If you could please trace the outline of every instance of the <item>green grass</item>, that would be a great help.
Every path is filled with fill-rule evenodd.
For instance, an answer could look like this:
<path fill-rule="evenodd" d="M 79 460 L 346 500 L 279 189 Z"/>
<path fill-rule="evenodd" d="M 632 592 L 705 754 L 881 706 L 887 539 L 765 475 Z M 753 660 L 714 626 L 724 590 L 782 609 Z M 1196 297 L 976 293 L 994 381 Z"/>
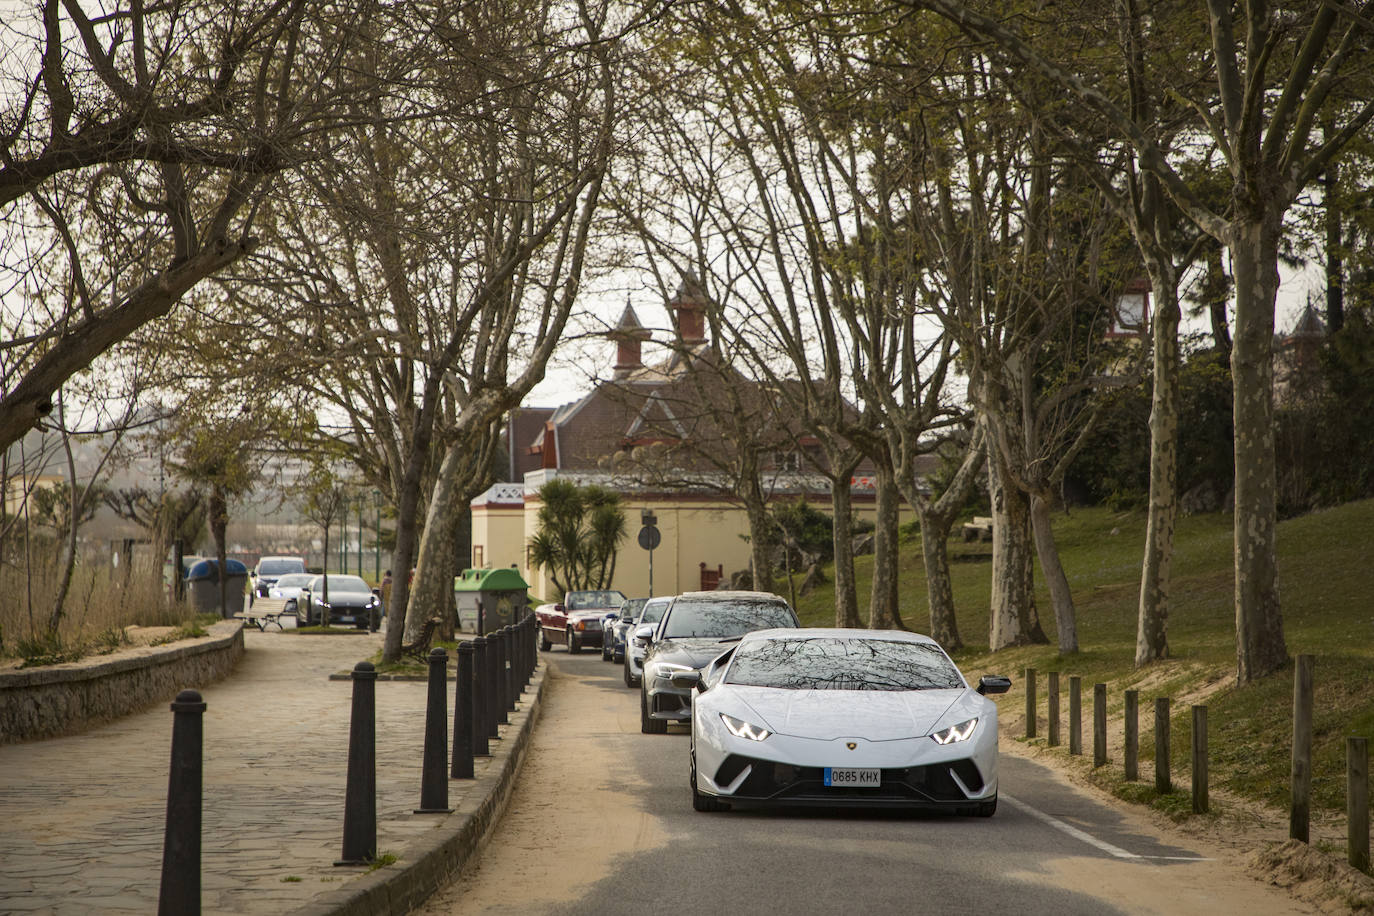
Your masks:
<path fill-rule="evenodd" d="M 1008 718 L 1025 708 L 1019 682 L 1026 667 L 1080 676 L 1083 682 L 1085 745 L 1091 745 L 1091 684 L 1109 684 L 1109 715 L 1120 717 L 1124 689 L 1140 688 L 1140 759 L 1153 758 L 1153 697 L 1179 697 L 1211 684 L 1208 707 L 1210 784 L 1249 798 L 1286 806 L 1291 752 L 1292 666 L 1243 689 L 1234 684 L 1235 660 L 1231 515 L 1213 514 L 1178 519 L 1168 631 L 1171 659 L 1140 670 L 1134 667 L 1137 603 L 1145 521 L 1143 513 L 1092 508 L 1057 514 L 1054 529 L 1076 605 L 1080 653 L 1063 658 L 1056 652 L 1053 612 L 1038 568 L 1036 605 L 1051 645 L 986 651 L 991 565 L 991 544 L 949 542 L 957 620 L 964 648 L 953 653 L 971 679 L 984 672 L 1008 673 L 1019 683 L 1002 705 Z M 1313 808 L 1345 810 L 1345 737 L 1374 735 L 1374 527 L 1374 501 L 1363 501 L 1285 521 L 1279 525 L 1279 582 L 1288 652 L 1315 655 Z M 899 613 L 910 630 L 929 631 L 929 612 L 918 541 L 901 545 Z M 1171 719 L 1171 750 L 1177 787 L 1189 761 L 1191 710 L 1175 698 Z M 804 625 L 834 625 L 833 585 L 799 598 L 797 611 Z M 1188 807 L 1187 791 L 1156 799 L 1152 789 L 1125 783 L 1117 793 L 1167 811 Z M 866 615 L 873 557 L 856 558 L 861 615 Z M 1043 718 L 1045 685 L 1042 675 L 1038 689 Z M 1068 685 L 1061 685 L 1066 722 Z"/>

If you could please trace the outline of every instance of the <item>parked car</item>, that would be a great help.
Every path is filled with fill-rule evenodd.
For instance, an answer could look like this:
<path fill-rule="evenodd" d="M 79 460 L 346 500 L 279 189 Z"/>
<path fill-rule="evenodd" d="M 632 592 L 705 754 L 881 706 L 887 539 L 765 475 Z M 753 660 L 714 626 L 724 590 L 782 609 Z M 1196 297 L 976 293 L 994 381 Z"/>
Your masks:
<path fill-rule="evenodd" d="M 307 626 L 321 623 L 327 613 L 330 624 L 352 625 L 359 629 L 368 629 L 373 612 L 379 612 L 380 598 L 374 594 L 368 583 L 358 576 L 342 574 L 330 574 L 326 585 L 324 575 L 314 576 L 308 584 L 301 588 L 297 599 L 296 616 L 298 626 Z"/>
<path fill-rule="evenodd" d="M 998 708 L 986 695 L 1006 692 L 1012 684 L 1006 677 L 985 676 L 972 688 L 942 648 L 931 638 L 903 631 L 814 628 L 752 632 L 700 671 L 682 671 L 671 677 L 674 684 L 694 691 L 689 773 L 693 807 L 699 811 L 723 810 L 735 804 L 833 805 L 922 808 L 987 817 L 997 810 Z"/>
<path fill-rule="evenodd" d="M 603 618 L 603 630 L 605 634 L 602 646 L 602 660 L 617 663 L 623 662 L 625 655 L 625 648 L 628 635 L 634 620 L 648 599 L 644 598 L 631 598 L 626 601 L 616 613 Z"/>
<path fill-rule="evenodd" d="M 306 573 L 295 573 L 282 576 L 268 588 L 267 598 L 280 599 L 284 601 L 281 612 L 284 615 L 295 615 L 301 589 L 306 586 L 316 577 L 312 574 Z M 331 592 L 334 585 L 331 579 Z"/>
<path fill-rule="evenodd" d="M 626 638 L 625 661 L 623 675 L 626 687 L 638 687 L 641 681 L 646 647 L 635 640 L 634 633 L 640 626 L 657 623 L 662 617 L 664 612 L 671 603 L 673 596 L 662 596 L 648 599 L 632 623 Z"/>
<path fill-rule="evenodd" d="M 692 690 L 671 683 L 674 674 L 697 670 L 730 648 L 730 643 L 755 630 L 800 626 L 797 616 L 785 599 L 772 594 L 753 591 L 684 592 L 674 598 L 658 624 L 641 626 L 635 630 L 635 641 L 643 641 L 646 650 L 641 687 L 641 730 L 645 733 L 665 733 L 669 721 L 687 722 L 692 718 Z"/>
<path fill-rule="evenodd" d="M 267 597 L 271 586 L 283 575 L 294 574 L 303 574 L 307 572 L 304 560 L 298 557 L 280 556 L 262 556 L 250 574 L 251 596 Z"/>
<path fill-rule="evenodd" d="M 583 647 L 601 647 L 603 639 L 602 622 L 607 613 L 617 611 L 627 599 L 620 590 L 575 590 L 567 592 L 562 603 L 543 605 L 536 609 L 541 634 L 540 649 L 547 652 L 554 644 L 565 644 L 571 653 L 579 653 Z"/>

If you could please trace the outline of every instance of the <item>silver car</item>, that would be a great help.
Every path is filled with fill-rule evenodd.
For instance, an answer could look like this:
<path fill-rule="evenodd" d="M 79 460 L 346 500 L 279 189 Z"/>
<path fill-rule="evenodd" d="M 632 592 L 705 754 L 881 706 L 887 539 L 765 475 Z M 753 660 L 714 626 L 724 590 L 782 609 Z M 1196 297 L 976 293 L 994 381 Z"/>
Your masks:
<path fill-rule="evenodd" d="M 674 676 L 683 672 L 696 671 L 726 651 L 742 636 L 756 630 L 800 627 L 799 620 L 787 601 L 773 594 L 754 591 L 686 592 L 675 597 L 659 623 L 653 627 L 641 626 L 635 631 L 635 640 L 644 644 L 646 649 L 641 690 L 641 732 L 648 734 L 664 734 L 670 721 L 687 722 L 692 718 L 692 690 L 674 683 Z"/>
<path fill-rule="evenodd" d="M 646 650 L 644 646 L 638 644 L 634 638 L 634 632 L 641 625 L 655 624 L 661 620 L 664 612 L 672 601 L 672 596 L 648 598 L 627 633 L 623 674 L 626 687 L 638 687 L 641 682 L 644 658 Z"/>

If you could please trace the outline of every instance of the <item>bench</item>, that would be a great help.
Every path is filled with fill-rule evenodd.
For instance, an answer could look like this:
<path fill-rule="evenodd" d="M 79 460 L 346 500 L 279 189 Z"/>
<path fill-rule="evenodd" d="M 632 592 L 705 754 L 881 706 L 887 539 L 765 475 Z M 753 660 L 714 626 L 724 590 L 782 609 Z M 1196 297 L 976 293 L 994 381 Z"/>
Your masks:
<path fill-rule="evenodd" d="M 992 541 L 993 518 L 989 517 L 975 517 L 971 521 L 962 525 L 962 538 L 964 542 L 983 541 Z"/>
<path fill-rule="evenodd" d="M 430 646 L 437 628 L 441 621 L 439 617 L 431 617 L 425 623 L 419 635 L 414 642 L 407 645 L 402 645 L 401 650 L 402 654 L 422 662 L 427 662 L 430 651 Z"/>
<path fill-rule="evenodd" d="M 281 620 L 285 603 L 284 599 L 257 598 L 249 608 L 242 612 L 233 615 L 235 619 L 240 619 L 264 632 L 268 626 L 275 624 L 279 630 L 284 630 Z"/>

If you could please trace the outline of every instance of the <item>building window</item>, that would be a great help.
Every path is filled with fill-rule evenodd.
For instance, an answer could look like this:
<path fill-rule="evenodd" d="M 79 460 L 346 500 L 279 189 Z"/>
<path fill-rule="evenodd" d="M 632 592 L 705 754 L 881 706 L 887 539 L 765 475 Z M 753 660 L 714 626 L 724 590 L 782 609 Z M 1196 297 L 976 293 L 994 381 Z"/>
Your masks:
<path fill-rule="evenodd" d="M 478 569 L 484 568 L 484 545 L 473 545 L 473 568 Z"/>

